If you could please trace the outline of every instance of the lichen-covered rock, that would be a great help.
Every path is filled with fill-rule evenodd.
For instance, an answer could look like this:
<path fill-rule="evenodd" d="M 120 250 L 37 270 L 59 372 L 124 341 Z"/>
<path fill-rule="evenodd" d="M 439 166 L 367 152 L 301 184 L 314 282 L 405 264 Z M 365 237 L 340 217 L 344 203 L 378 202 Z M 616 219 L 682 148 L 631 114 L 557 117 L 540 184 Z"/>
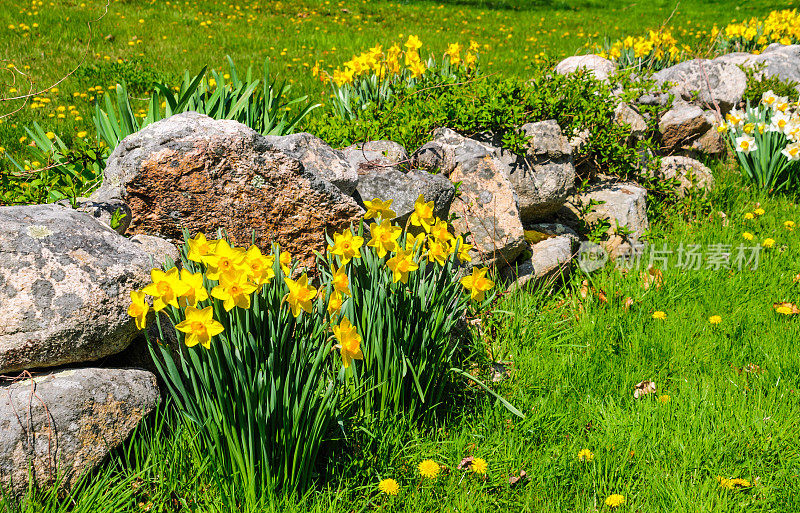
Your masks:
<path fill-rule="evenodd" d="M 758 55 L 740 52 L 728 54 L 717 57 L 714 61 L 738 66 L 742 66 L 756 69 L 755 77 L 776 77 L 785 82 L 797 82 L 796 89 L 800 94 L 800 45 L 782 45 L 775 42 Z"/>
<path fill-rule="evenodd" d="M 368 201 L 378 198 L 382 200 L 392 200 L 391 208 L 397 213 L 396 223 L 404 225 L 414 210 L 416 200 L 422 194 L 426 201 L 434 201 L 434 215 L 446 220 L 455 194 L 455 186 L 443 174 L 433 174 L 419 170 L 413 170 L 405 173 L 392 167 L 379 167 L 377 168 L 362 169 L 355 197 L 359 204 L 364 206 L 364 201 Z"/>
<path fill-rule="evenodd" d="M 474 265 L 510 265 L 525 247 L 524 236 L 514 188 L 507 175 L 507 167 L 496 154 L 494 149 L 477 141 L 463 137 L 449 129 L 437 129 L 434 135 L 440 152 L 440 168 L 448 168 L 450 181 L 461 182 L 460 189 L 461 194 L 453 203 L 450 209 L 458 215 L 453 225 L 457 233 L 469 233 L 473 245 L 472 256 Z"/>
<path fill-rule="evenodd" d="M 531 285 L 551 280 L 559 276 L 565 277 L 569 270 L 569 265 L 573 257 L 572 246 L 573 244 L 569 237 L 563 235 L 546 239 L 532 245 L 530 251 L 530 256 L 517 261 L 514 265 L 502 270 L 502 276 L 506 282 L 510 283 L 507 291 L 513 291 Z"/>
<path fill-rule="evenodd" d="M 83 213 L 56 205 L 0 207 L 0 374 L 30 369 L 94 360 L 123 350 L 136 334 L 135 324 L 127 314 L 130 290 L 141 288 L 149 282 L 150 257 L 139 246 Z"/>
<path fill-rule="evenodd" d="M 155 376 L 147 371 L 135 369 L 76 368 L 46 374 L 0 386 L 0 486 L 17 496 L 21 496 L 27 491 L 30 471 L 36 484 L 42 488 L 54 484 L 57 471 L 63 480 L 62 487 L 69 490 L 82 475 L 97 466 L 112 449 L 123 442 L 142 418 L 156 407 L 160 399 Z"/>
<path fill-rule="evenodd" d="M 664 180 L 671 180 L 676 179 L 680 182 L 676 191 L 680 197 L 685 196 L 688 191 L 696 187 L 702 190 L 710 190 L 714 184 L 714 179 L 710 169 L 697 160 L 683 156 L 668 156 L 662 158 L 660 168 L 657 173 L 657 178 Z"/>
<path fill-rule="evenodd" d="M 630 244 L 635 244 L 649 228 L 649 224 L 646 212 L 646 190 L 634 182 L 618 182 L 608 177 L 600 177 L 599 181 L 582 192 L 573 196 L 559 213 L 560 219 L 570 227 L 577 227 L 581 219 L 585 224 L 593 225 L 605 221 L 609 223 L 607 231 L 609 238 L 604 244 L 612 258 L 624 253 L 626 249 L 630 251 Z M 583 212 L 592 202 L 596 203 L 588 213 Z"/>
<path fill-rule="evenodd" d="M 356 170 L 359 177 L 381 168 L 391 168 L 400 171 L 408 169 L 409 159 L 408 153 L 404 147 L 398 143 L 386 140 L 381 140 L 377 141 L 370 141 L 354 144 L 340 150 L 343 156 Z"/>
<path fill-rule="evenodd" d="M 717 131 L 717 127 L 720 123 L 721 119 L 714 111 L 706 110 L 704 114 L 710 127 L 707 131 L 692 141 L 690 149 L 694 151 L 708 155 L 719 155 L 724 154 L 727 148 L 725 138 Z"/>
<path fill-rule="evenodd" d="M 178 261 L 180 255 L 178 249 L 174 243 L 159 237 L 142 234 L 138 234 L 131 237 L 131 241 L 140 246 L 141 250 L 152 258 L 154 266 L 160 266 L 165 264 L 168 260 L 173 263 Z"/>
<path fill-rule="evenodd" d="M 695 139 L 708 131 L 711 127 L 702 109 L 696 106 L 681 102 L 676 104 L 662 116 L 659 122 L 659 130 L 662 134 L 661 141 L 663 147 L 668 149 L 677 148 L 685 144 L 689 144 Z"/>
<path fill-rule="evenodd" d="M 643 116 L 637 110 L 627 103 L 622 102 L 617 105 L 614 111 L 613 118 L 615 124 L 622 127 L 628 126 L 629 131 L 628 142 L 633 143 L 638 140 L 642 139 L 647 131 L 647 123 Z"/>
<path fill-rule="evenodd" d="M 131 209 L 131 225 L 128 232 L 160 236 L 181 241 L 183 228 L 194 234 L 200 231 L 213 236 L 223 228 L 236 244 L 248 246 L 254 238 L 261 250 L 269 250 L 273 241 L 301 259 L 301 264 L 313 269 L 314 261 L 313 250 L 324 251 L 324 232 L 345 229 L 364 213 L 354 200 L 321 176 L 316 169 L 325 165 L 308 155 L 303 157 L 308 164 L 280 150 L 276 139 L 269 141 L 258 133 L 235 121 L 215 119 L 189 111 L 155 123 L 124 139 L 109 158 L 102 185 L 91 198 L 95 200 L 122 199 Z"/>
<path fill-rule="evenodd" d="M 696 96 L 702 107 L 711 107 L 716 103 L 724 114 L 741 102 L 746 86 L 746 74 L 735 65 L 720 61 L 713 61 L 705 59 L 695 59 L 680 63 L 655 73 L 652 77 L 658 85 L 669 83 L 671 94 L 686 101 L 693 101 Z"/>
<path fill-rule="evenodd" d="M 585 69 L 596 78 L 599 80 L 608 80 L 610 76 L 616 72 L 618 66 L 613 62 L 596 54 L 589 54 L 569 57 L 559 62 L 555 68 L 556 73 L 564 75 L 572 74 L 581 69 Z"/>
<path fill-rule="evenodd" d="M 345 194 L 351 195 L 355 189 L 358 178 L 356 169 L 340 151 L 332 148 L 323 140 L 308 133 L 299 133 L 282 136 L 268 136 L 264 137 L 268 148 L 278 151 L 301 161 L 306 171 L 316 174 L 337 187 Z"/>

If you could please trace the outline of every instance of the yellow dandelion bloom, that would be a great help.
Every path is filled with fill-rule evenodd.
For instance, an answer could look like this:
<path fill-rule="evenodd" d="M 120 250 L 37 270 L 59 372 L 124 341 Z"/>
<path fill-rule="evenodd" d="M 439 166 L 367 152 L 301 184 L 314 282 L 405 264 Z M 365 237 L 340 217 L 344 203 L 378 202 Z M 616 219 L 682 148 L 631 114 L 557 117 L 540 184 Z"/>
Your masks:
<path fill-rule="evenodd" d="M 744 214 L 744 218 L 748 220 L 752 220 L 754 218 L 754 214 L 752 212 L 748 212 Z"/>
<path fill-rule="evenodd" d="M 390 479 L 384 479 L 380 481 L 378 487 L 380 491 L 388 495 L 394 496 L 398 495 L 399 491 L 399 484 L 394 479 L 388 478 Z"/>
<path fill-rule="evenodd" d="M 419 463 L 418 468 L 419 473 L 424 477 L 430 479 L 435 479 L 438 475 L 440 471 L 440 467 L 435 461 L 430 459 L 426 459 Z"/>
<path fill-rule="evenodd" d="M 662 403 L 666 403 L 671 402 L 671 397 L 668 395 L 662 395 L 658 397 L 658 402 Z"/>
<path fill-rule="evenodd" d="M 765 214 L 765 210 L 762 208 L 758 208 L 754 210 L 754 214 L 760 216 Z"/>
<path fill-rule="evenodd" d="M 605 503 L 608 506 L 612 508 L 616 508 L 620 506 L 626 502 L 625 497 L 619 494 L 614 494 L 606 498 Z"/>
<path fill-rule="evenodd" d="M 661 311 L 656 311 L 652 314 L 652 318 L 655 319 L 662 320 L 666 319 L 666 315 L 665 312 Z"/>
<path fill-rule="evenodd" d="M 748 232 L 744 232 L 743 234 L 742 232 L 742 237 L 746 240 L 750 241 L 754 239 L 754 235 L 752 233 Z"/>
<path fill-rule="evenodd" d="M 774 247 L 775 243 L 775 240 L 771 238 L 767 238 L 762 242 L 762 246 L 766 248 L 770 248 Z"/>
<path fill-rule="evenodd" d="M 793 221 L 785 221 L 784 223 L 784 227 L 789 230 L 793 230 L 793 229 L 795 226 L 795 222 Z"/>
<path fill-rule="evenodd" d="M 584 462 L 589 462 L 593 461 L 594 457 L 594 456 L 593 452 L 586 448 L 585 448 L 578 452 L 577 459 L 580 461 Z"/>
<path fill-rule="evenodd" d="M 485 459 L 479 458 L 474 458 L 471 465 L 471 469 L 473 473 L 480 474 L 485 474 L 488 468 L 488 465 Z"/>
<path fill-rule="evenodd" d="M 710 324 L 716 325 L 721 323 L 722 319 L 721 316 L 717 315 L 711 315 L 708 320 Z"/>

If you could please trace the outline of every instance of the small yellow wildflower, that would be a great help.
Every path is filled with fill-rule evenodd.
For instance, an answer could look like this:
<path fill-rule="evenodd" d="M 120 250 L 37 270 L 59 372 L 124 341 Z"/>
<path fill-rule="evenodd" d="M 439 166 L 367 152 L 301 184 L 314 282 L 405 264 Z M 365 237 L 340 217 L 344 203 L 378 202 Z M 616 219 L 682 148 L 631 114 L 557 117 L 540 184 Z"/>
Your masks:
<path fill-rule="evenodd" d="M 711 315 L 708 320 L 710 324 L 716 325 L 721 323 L 722 319 L 721 316 L 717 315 Z"/>
<path fill-rule="evenodd" d="M 752 212 L 748 212 L 744 214 L 744 219 L 751 220 L 754 218 L 754 214 Z"/>
<path fill-rule="evenodd" d="M 785 315 L 790 315 L 794 312 L 793 311 L 791 307 L 787 305 L 781 305 L 775 308 L 776 312 Z"/>
<path fill-rule="evenodd" d="M 742 237 L 746 240 L 750 241 L 754 239 L 754 235 L 752 233 L 748 232 L 744 232 L 743 234 L 742 232 Z"/>
<path fill-rule="evenodd" d="M 378 486 L 379 490 L 388 495 L 394 496 L 398 495 L 399 491 L 399 484 L 394 479 L 388 478 L 390 479 L 384 479 L 380 481 Z"/>
<path fill-rule="evenodd" d="M 582 462 L 589 462 L 593 461 L 594 457 L 594 453 L 587 448 L 585 448 L 578 452 L 577 459 Z"/>
<path fill-rule="evenodd" d="M 625 497 L 619 494 L 614 494 L 606 498 L 605 503 L 606 505 L 612 508 L 616 508 L 625 503 L 626 501 Z"/>
<path fill-rule="evenodd" d="M 793 230 L 793 229 L 795 226 L 795 222 L 793 221 L 785 221 L 784 223 L 784 227 L 789 230 Z"/>
<path fill-rule="evenodd" d="M 754 214 L 760 216 L 765 214 L 765 210 L 762 208 L 757 208 L 754 210 Z"/>
<path fill-rule="evenodd" d="M 731 490 L 738 488 L 747 488 L 751 487 L 751 483 L 747 480 L 738 478 L 729 479 L 719 476 L 717 478 L 720 487 L 725 488 Z"/>
<path fill-rule="evenodd" d="M 666 319 L 666 313 L 663 311 L 656 311 L 652 314 L 652 318 L 655 319 L 662 320 Z"/>
<path fill-rule="evenodd" d="M 767 238 L 762 242 L 762 246 L 766 248 L 770 248 L 774 247 L 775 243 L 775 240 L 771 238 Z"/>
<path fill-rule="evenodd" d="M 479 458 L 474 458 L 471 465 L 471 469 L 473 473 L 480 474 L 485 474 L 488 468 L 488 465 L 485 459 Z"/>
<path fill-rule="evenodd" d="M 76 134 L 78 138 L 85 138 L 88 134 L 88 132 L 84 131 L 80 131 Z"/>
<path fill-rule="evenodd" d="M 666 403 L 671 402 L 671 397 L 668 395 L 662 395 L 658 397 L 658 402 L 662 403 Z"/>
<path fill-rule="evenodd" d="M 186 333 L 185 342 L 186 346 L 192 347 L 198 344 L 202 345 L 205 349 L 210 349 L 210 339 L 225 330 L 222 324 L 213 319 L 213 306 L 208 306 L 201 311 L 189 305 L 185 311 L 185 319 L 174 327 L 180 331 Z"/>
<path fill-rule="evenodd" d="M 419 473 L 424 477 L 430 479 L 435 479 L 438 475 L 440 471 L 439 465 L 434 461 L 430 459 L 426 459 L 419 463 L 418 468 Z"/>

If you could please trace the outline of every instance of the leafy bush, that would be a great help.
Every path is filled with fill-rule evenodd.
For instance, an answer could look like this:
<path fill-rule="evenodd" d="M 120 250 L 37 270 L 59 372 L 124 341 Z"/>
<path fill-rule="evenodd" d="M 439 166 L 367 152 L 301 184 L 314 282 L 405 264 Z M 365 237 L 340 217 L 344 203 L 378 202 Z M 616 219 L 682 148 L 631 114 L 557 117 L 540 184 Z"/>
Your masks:
<path fill-rule="evenodd" d="M 751 107 L 749 103 L 744 112 L 735 110 L 726 115 L 727 123 L 720 126 L 720 131 L 728 134 L 728 141 L 734 150 L 740 165 L 745 174 L 758 188 L 771 192 L 786 190 L 797 185 L 800 177 L 800 124 L 797 120 L 797 104 L 791 104 L 786 97 L 779 97 L 771 91 L 766 91 L 758 105 Z"/>
<path fill-rule="evenodd" d="M 362 110 L 358 119 L 341 120 L 336 113 L 329 111 L 309 118 L 304 128 L 335 146 L 346 146 L 360 141 L 386 139 L 396 141 L 412 151 L 431 139 L 433 129 L 447 127 L 469 136 L 490 130 L 503 141 L 503 146 L 512 151 L 519 151 L 522 145 L 518 127 L 528 122 L 556 119 L 568 138 L 586 130 L 590 133 L 587 143 L 575 156 L 576 163 L 613 174 L 626 175 L 633 172 L 639 159 L 637 151 L 626 144 L 627 129 L 613 124 L 613 112 L 618 101 L 628 99 L 651 87 L 650 83 L 632 80 L 629 75 L 621 74 L 610 83 L 601 82 L 586 73 L 567 76 L 552 74 L 543 68 L 529 81 L 480 77 L 464 83 L 426 87 L 415 86 L 398 94 L 381 106 L 371 105 Z M 622 84 L 627 89 L 622 98 L 615 98 L 610 91 Z"/>

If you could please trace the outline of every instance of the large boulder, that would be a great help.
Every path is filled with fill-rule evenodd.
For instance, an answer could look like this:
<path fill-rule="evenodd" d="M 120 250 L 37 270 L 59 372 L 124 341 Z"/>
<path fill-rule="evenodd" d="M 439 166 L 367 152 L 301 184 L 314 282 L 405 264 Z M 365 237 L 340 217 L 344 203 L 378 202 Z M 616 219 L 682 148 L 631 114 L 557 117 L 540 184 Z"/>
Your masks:
<path fill-rule="evenodd" d="M 680 147 L 685 144 L 689 144 L 694 140 L 707 132 L 713 126 L 709 122 L 703 110 L 699 107 L 683 102 L 679 102 L 672 106 L 672 108 L 663 115 L 659 121 L 659 130 L 661 133 L 661 142 L 663 147 L 667 149 L 672 149 Z"/>
<path fill-rule="evenodd" d="M 615 108 L 613 115 L 613 120 L 616 125 L 623 127 L 627 127 L 629 131 L 628 143 L 632 144 L 644 137 L 648 129 L 647 122 L 637 109 L 624 102 L 620 102 Z"/>
<path fill-rule="evenodd" d="M 715 61 L 704 59 L 695 59 L 680 63 L 655 73 L 652 77 L 658 85 L 666 84 L 670 87 L 669 91 L 677 98 L 681 98 L 686 101 L 699 101 L 703 107 L 713 107 L 715 102 L 724 114 L 741 102 L 746 86 L 746 75 L 740 68 L 735 65 L 721 61 Z"/>
<path fill-rule="evenodd" d="M 585 70 L 599 80 L 608 80 L 610 76 L 616 72 L 617 66 L 614 62 L 595 54 L 581 55 L 568 57 L 557 64 L 555 68 L 555 72 L 562 75 L 568 75 L 574 73 L 579 70 Z"/>
<path fill-rule="evenodd" d="M 238 122 L 226 120 L 216 121 L 205 115 L 188 112 L 155 123 L 124 139 L 109 158 L 102 186 L 91 196 L 94 201 L 121 199 L 131 208 L 130 233 L 142 233 L 180 240 L 184 228 L 192 234 L 203 232 L 212 236 L 221 228 L 238 245 L 249 245 L 253 239 L 264 250 L 269 250 L 273 241 L 300 258 L 302 264 L 310 268 L 314 266 L 313 250 L 324 251 L 324 233 L 349 227 L 351 222 L 357 222 L 363 211 L 352 198 L 330 183 L 318 170 L 325 169 L 326 149 L 318 156 L 309 153 L 299 160 L 281 149 L 277 138 L 268 139 Z"/>
<path fill-rule="evenodd" d="M 407 169 L 409 161 L 409 156 L 405 148 L 398 143 L 387 140 L 361 142 L 341 149 L 342 156 L 356 169 L 358 175 L 360 176 L 377 168 L 384 168 L 389 167 L 398 170 L 402 170 Z"/>
<path fill-rule="evenodd" d="M 755 68 L 757 77 L 769 76 L 776 77 L 785 82 L 797 82 L 796 89 L 800 94 L 800 45 L 783 45 L 775 43 L 771 45 L 758 55 L 740 52 L 728 54 L 718 57 L 713 61 L 734 65 Z"/>
<path fill-rule="evenodd" d="M 507 174 L 507 166 L 499 157 L 494 148 L 483 143 L 464 137 L 449 129 L 437 129 L 434 134 L 434 141 L 422 147 L 415 156 L 421 155 L 424 160 L 418 160 L 446 172 L 452 182 L 461 182 L 459 195 L 450 209 L 458 215 L 453 225 L 457 233 L 469 233 L 473 245 L 472 256 L 474 265 L 510 265 L 525 247 L 524 235 L 514 188 Z"/>
<path fill-rule="evenodd" d="M 0 207 L 0 374 L 98 359 L 123 350 L 136 335 L 136 326 L 127 313 L 131 290 L 140 288 L 149 283 L 150 256 L 138 244 L 123 237 L 86 214 L 56 205 L 35 205 L 31 206 Z"/>
<path fill-rule="evenodd" d="M 155 376 L 147 371 L 135 369 L 115 369 L 82 368 L 65 370 L 21 380 L 0 386 L 0 486 L 17 496 L 22 496 L 28 488 L 30 475 L 39 487 L 54 485 L 58 473 L 63 490 L 71 488 L 82 475 L 96 467 L 112 449 L 123 442 L 143 417 L 156 407 L 160 399 Z"/>
<path fill-rule="evenodd" d="M 351 195 L 355 189 L 358 179 L 356 169 L 345 157 L 341 151 L 333 149 L 323 140 L 308 133 L 298 133 L 282 136 L 268 136 L 264 137 L 267 147 L 301 161 L 306 171 L 317 175 L 338 188 L 346 195 Z"/>
<path fill-rule="evenodd" d="M 710 169 L 697 160 L 684 156 L 669 156 L 661 158 L 660 168 L 656 173 L 656 177 L 662 180 L 677 180 L 679 184 L 676 190 L 677 194 L 681 197 L 685 196 L 687 192 L 695 188 L 704 191 L 710 190 L 714 185 L 714 179 Z"/>
<path fill-rule="evenodd" d="M 715 111 L 707 110 L 704 113 L 706 120 L 710 127 L 707 131 L 692 141 L 690 149 L 696 152 L 708 155 L 720 155 L 726 152 L 726 141 L 722 134 L 716 129 L 720 124 L 721 118 Z"/>
<path fill-rule="evenodd" d="M 364 201 L 368 201 L 378 198 L 382 200 L 393 200 L 391 207 L 397 214 L 395 221 L 403 226 L 414 211 L 417 198 L 421 195 L 428 201 L 434 201 L 434 215 L 446 220 L 455 194 L 455 186 L 443 174 L 433 174 L 419 170 L 413 170 L 406 173 L 391 167 L 378 167 L 363 171 L 360 177 L 355 196 L 359 204 L 364 206 Z"/>

